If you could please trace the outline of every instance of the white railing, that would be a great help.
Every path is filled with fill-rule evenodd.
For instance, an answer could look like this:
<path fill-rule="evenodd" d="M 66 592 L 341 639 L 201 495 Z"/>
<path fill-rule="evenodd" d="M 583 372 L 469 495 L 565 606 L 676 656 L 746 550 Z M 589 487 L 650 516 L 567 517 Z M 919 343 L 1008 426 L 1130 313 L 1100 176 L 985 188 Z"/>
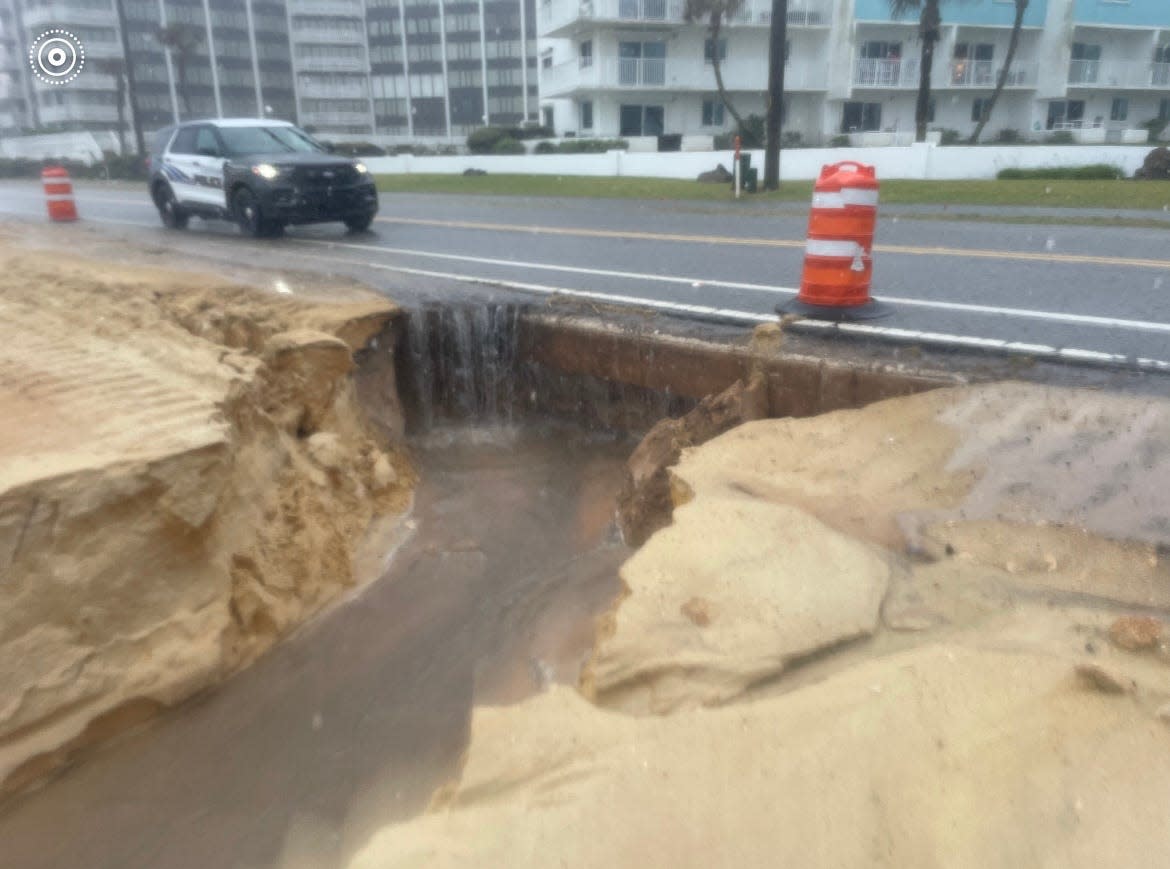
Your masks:
<path fill-rule="evenodd" d="M 362 112 L 301 112 L 299 117 L 302 124 L 317 126 L 326 125 L 339 125 L 352 126 L 371 123 L 370 113 Z"/>
<path fill-rule="evenodd" d="M 918 63 L 914 58 L 894 59 L 869 59 L 861 58 L 856 61 L 853 84 L 857 86 L 887 88 L 917 87 L 919 82 Z"/>
<path fill-rule="evenodd" d="M 1133 88 L 1164 88 L 1170 85 L 1170 63 L 1161 63 L 1105 60 L 1072 60 L 1069 65 L 1068 84 L 1074 86 L 1114 88 L 1118 87 Z"/>
<path fill-rule="evenodd" d="M 348 57 L 343 58 L 329 57 L 297 57 L 296 64 L 298 69 L 305 71 L 340 72 L 357 72 L 361 73 L 367 71 L 367 65 L 364 59 Z"/>
<path fill-rule="evenodd" d="M 641 59 L 619 58 L 617 62 L 617 84 L 622 87 L 662 87 L 666 85 L 666 59 Z"/>
<path fill-rule="evenodd" d="M 317 15 L 325 17 L 338 16 L 363 17 L 363 6 L 360 0 L 288 0 L 289 11 L 293 14 Z"/>
<path fill-rule="evenodd" d="M 949 65 L 949 73 L 945 81 L 934 85 L 944 87 L 965 87 L 991 89 L 996 88 L 1000 76 L 1004 74 L 1003 68 L 995 61 L 956 60 Z M 1006 75 L 1005 87 L 1023 87 L 1034 85 L 1036 80 L 1036 66 L 1029 64 L 1014 63 Z"/>
<path fill-rule="evenodd" d="M 550 97 L 580 90 L 615 89 L 664 89 L 709 92 L 716 90 L 712 66 L 675 59 L 644 59 L 602 57 L 594 57 L 587 63 L 574 60 L 541 70 L 541 96 Z M 728 91 L 761 91 L 767 88 L 767 65 L 731 59 L 723 64 L 721 71 Z M 823 65 L 803 64 L 796 66 L 791 64 L 786 68 L 785 87 L 790 90 L 824 90 L 827 86 L 827 70 Z"/>
<path fill-rule="evenodd" d="M 114 9 L 112 5 L 105 11 L 88 7 L 72 6 L 67 2 L 58 2 L 37 6 L 26 7 L 23 13 L 23 22 L 26 29 L 38 29 L 56 26 L 66 27 L 73 25 L 111 26 L 114 19 Z"/>
<path fill-rule="evenodd" d="M 680 0 L 546 0 L 538 5 L 538 13 L 540 32 L 546 34 L 564 27 L 576 21 L 657 22 L 680 23 L 684 21 L 685 4 Z M 788 9 L 787 21 L 789 25 L 799 27 L 828 26 L 831 22 L 831 11 L 827 3 L 806 0 L 797 7 Z M 724 19 L 728 26 L 769 26 L 771 19 L 771 4 L 765 0 L 746 0 L 739 10 Z"/>

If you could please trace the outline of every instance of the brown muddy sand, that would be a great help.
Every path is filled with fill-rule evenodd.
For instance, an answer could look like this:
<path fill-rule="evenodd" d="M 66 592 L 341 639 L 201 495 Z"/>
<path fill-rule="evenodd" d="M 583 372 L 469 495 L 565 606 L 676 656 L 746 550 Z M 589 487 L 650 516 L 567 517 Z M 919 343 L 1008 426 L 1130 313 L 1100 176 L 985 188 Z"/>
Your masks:
<path fill-rule="evenodd" d="M 573 682 L 592 641 L 591 619 L 618 594 L 617 567 L 629 552 L 612 535 L 612 500 L 628 445 L 589 439 L 564 431 L 548 435 L 499 431 L 432 439 L 417 455 L 421 478 L 414 511 L 387 572 L 287 640 L 258 662 L 197 702 L 176 709 L 142 732 L 131 734 L 40 790 L 0 810 L 0 836 L 7 866 L 29 869 L 77 867 L 179 869 L 338 866 L 387 820 L 412 816 L 425 808 L 435 787 L 457 772 L 473 704 L 515 702 L 557 681 Z"/>

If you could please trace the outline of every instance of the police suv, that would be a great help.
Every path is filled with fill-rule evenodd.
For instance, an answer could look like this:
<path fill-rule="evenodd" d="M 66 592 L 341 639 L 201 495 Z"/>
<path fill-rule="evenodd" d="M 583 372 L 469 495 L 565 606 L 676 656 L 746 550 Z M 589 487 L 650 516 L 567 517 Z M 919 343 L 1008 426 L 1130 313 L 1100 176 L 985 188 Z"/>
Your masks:
<path fill-rule="evenodd" d="M 164 225 L 177 229 L 185 228 L 191 216 L 237 221 L 244 233 L 257 237 L 279 235 L 286 225 L 340 221 L 353 231 L 366 231 L 378 210 L 378 197 L 372 176 L 361 162 L 336 155 L 291 123 L 272 120 L 222 119 L 182 123 L 162 130 L 156 135 L 150 159 L 150 192 Z"/>

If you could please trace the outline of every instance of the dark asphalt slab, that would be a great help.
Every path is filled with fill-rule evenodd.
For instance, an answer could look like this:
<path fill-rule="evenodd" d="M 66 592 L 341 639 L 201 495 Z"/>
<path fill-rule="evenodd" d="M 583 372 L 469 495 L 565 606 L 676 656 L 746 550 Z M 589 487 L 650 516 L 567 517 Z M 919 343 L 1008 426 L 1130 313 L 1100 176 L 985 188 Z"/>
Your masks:
<path fill-rule="evenodd" d="M 373 233 L 350 235 L 337 225 L 297 228 L 283 239 L 258 242 L 237 238 L 229 224 L 194 221 L 186 234 L 163 231 L 143 188 L 120 185 L 79 185 L 78 202 L 83 219 L 106 230 L 243 265 L 269 261 L 304 270 L 344 271 L 385 290 L 424 287 L 432 294 L 494 291 L 471 282 L 478 279 L 551 292 L 561 290 L 644 300 L 664 307 L 698 305 L 764 318 L 792 296 L 800 280 L 807 215 L 789 202 L 769 208 L 758 205 L 404 194 L 386 195 Z M 1159 228 L 1057 226 L 909 219 L 895 209 L 879 218 L 873 293 L 892 301 L 893 315 L 878 324 L 887 328 L 1109 353 L 1135 358 L 1170 359 L 1170 234 Z M 38 185 L 14 182 L 0 185 L 0 215 L 43 221 L 44 205 Z"/>

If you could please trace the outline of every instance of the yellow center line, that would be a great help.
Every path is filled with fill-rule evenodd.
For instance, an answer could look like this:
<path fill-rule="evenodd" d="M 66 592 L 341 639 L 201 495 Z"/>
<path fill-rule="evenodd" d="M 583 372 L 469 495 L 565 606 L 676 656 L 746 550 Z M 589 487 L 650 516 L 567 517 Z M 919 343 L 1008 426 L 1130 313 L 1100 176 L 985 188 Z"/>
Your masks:
<path fill-rule="evenodd" d="M 803 249 L 805 244 L 804 240 L 770 239 L 751 237 L 736 237 L 568 227 L 559 227 L 380 216 L 377 221 L 411 225 L 580 237 L 628 239 L 721 245 Z M 874 245 L 875 252 L 919 256 L 941 256 L 1045 262 L 1056 264 L 1081 264 L 1163 269 L 1170 269 L 1170 260 L 1040 252 L 892 245 Z"/>

